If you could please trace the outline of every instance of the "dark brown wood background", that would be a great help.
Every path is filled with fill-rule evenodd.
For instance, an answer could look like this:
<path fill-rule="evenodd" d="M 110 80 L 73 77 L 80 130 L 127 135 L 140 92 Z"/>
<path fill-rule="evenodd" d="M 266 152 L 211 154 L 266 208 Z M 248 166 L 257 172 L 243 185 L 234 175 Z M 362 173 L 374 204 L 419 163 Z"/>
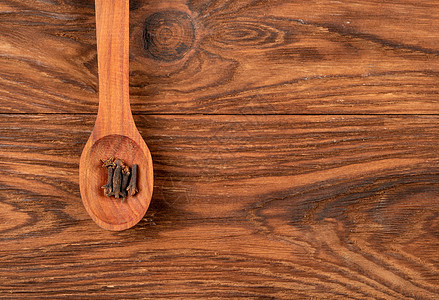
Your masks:
<path fill-rule="evenodd" d="M 102 230 L 92 222 L 81 203 L 78 184 L 78 162 L 83 147 L 93 127 L 98 103 L 98 82 L 93 0 L 0 0 L 0 298 L 77 298 L 278 299 L 439 299 L 439 1 L 416 0 L 342 0 L 338 1 L 242 0 L 131 0 L 130 93 L 136 122 L 153 155 L 155 171 L 154 197 L 145 218 L 133 229 L 116 233 Z"/>

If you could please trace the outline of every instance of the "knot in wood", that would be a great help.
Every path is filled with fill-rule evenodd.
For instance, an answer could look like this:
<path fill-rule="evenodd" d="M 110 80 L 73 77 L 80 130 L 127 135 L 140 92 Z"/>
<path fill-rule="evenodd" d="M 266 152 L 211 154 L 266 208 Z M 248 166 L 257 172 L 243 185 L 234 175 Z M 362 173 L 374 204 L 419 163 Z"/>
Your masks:
<path fill-rule="evenodd" d="M 195 29 L 191 17 L 187 14 L 183 12 L 174 10 L 168 10 L 155 13 L 150 16 L 146 19 L 144 31 L 144 47 L 148 54 L 157 60 L 166 61 L 175 61 L 183 58 L 190 50 L 193 46 L 196 36 Z"/>

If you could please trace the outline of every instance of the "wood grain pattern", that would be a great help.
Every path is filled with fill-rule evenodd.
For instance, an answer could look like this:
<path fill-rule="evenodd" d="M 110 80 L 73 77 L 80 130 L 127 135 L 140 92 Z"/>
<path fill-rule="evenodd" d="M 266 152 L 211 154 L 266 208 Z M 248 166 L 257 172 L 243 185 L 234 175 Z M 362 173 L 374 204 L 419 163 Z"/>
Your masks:
<path fill-rule="evenodd" d="M 2 224 L 0 230 L 0 298 L 53 298 L 86 297 L 91 299 L 113 297 L 180 298 L 325 299 L 435 299 L 439 291 L 438 273 L 439 157 L 437 152 L 438 116 L 136 116 L 135 121 L 149 144 L 155 163 L 155 194 L 146 217 L 132 230 L 116 233 L 102 231 L 89 219 L 79 199 L 78 178 L 78 157 L 93 125 L 94 117 L 83 115 L 31 116 L 2 115 L 0 119 L 0 191 Z"/>
<path fill-rule="evenodd" d="M 130 0 L 130 93 L 136 123 L 154 158 L 154 194 L 149 211 L 137 226 L 125 232 L 108 232 L 99 228 L 88 216 L 80 200 L 78 164 L 81 151 L 92 130 L 98 108 L 98 81 L 94 0 L 2 0 L 0 10 L 0 299 L 131 299 L 436 299 L 439 292 L 439 207 L 438 100 L 439 8 L 437 1 L 391 0 L 290 1 L 284 0 Z"/>
<path fill-rule="evenodd" d="M 345 114 L 408 114 L 438 114 L 437 97 L 438 93 L 439 7 L 435 1 L 379 1 L 373 0 L 351 1 L 339 1 L 231 0 L 194 0 L 142 1 L 131 1 L 131 93 L 134 112 L 151 114 L 176 113 L 241 114 Z M 0 112 L 41 113 L 97 113 L 97 66 L 93 0 L 38 1 L 4 0 L 0 6 L 0 98 L 2 105 Z"/>

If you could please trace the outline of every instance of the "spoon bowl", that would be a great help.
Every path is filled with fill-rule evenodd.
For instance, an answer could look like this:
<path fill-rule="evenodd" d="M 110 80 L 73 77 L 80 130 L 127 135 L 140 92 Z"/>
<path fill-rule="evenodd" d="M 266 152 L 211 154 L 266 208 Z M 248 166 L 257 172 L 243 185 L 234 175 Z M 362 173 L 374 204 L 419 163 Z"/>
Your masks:
<path fill-rule="evenodd" d="M 153 172 L 151 155 L 145 143 L 141 137 L 135 140 L 126 136 L 115 134 L 113 135 L 107 135 L 95 141 L 91 137 L 85 147 L 82 154 L 80 164 L 81 175 L 80 179 L 81 195 L 85 208 L 93 220 L 101 227 L 105 229 L 118 231 L 130 228 L 136 224 L 142 219 L 148 208 L 152 194 L 153 188 Z M 107 177 L 107 172 L 106 168 L 102 167 L 102 160 L 114 157 L 123 160 L 126 165 L 131 166 L 136 163 L 139 167 L 137 177 L 137 186 L 139 191 L 133 196 L 129 196 L 123 201 L 120 199 L 105 196 L 102 187 L 106 183 Z"/>
<path fill-rule="evenodd" d="M 83 150 L 80 161 L 79 179 L 82 201 L 91 218 L 100 226 L 105 229 L 118 231 L 130 228 L 140 221 L 148 208 L 152 196 L 153 186 L 153 169 L 150 151 L 137 129 L 130 109 L 129 92 L 129 0 L 95 0 L 99 79 L 99 110 L 93 131 Z M 127 194 L 127 198 L 120 198 L 119 187 L 113 190 L 115 182 L 118 187 L 123 183 L 122 176 L 128 180 L 128 171 L 122 175 L 121 170 L 122 164 L 130 168 L 135 164 L 137 168 L 137 176 L 131 175 L 131 180 L 136 182 L 138 192 L 133 195 L 127 192 L 135 189 L 120 189 Z M 107 175 L 114 180 L 107 180 L 112 184 L 111 188 L 101 188 L 105 185 Z M 110 163 L 103 168 L 103 161 Z M 109 158 L 117 159 L 114 163 Z M 110 196 L 113 191 L 116 197 Z"/>

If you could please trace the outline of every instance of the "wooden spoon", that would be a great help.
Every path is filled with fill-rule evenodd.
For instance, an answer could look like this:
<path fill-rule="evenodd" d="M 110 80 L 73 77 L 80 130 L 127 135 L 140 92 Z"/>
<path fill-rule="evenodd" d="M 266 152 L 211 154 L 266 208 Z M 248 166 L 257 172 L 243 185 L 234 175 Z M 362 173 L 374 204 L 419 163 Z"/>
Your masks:
<path fill-rule="evenodd" d="M 153 184 L 153 169 L 150 151 L 137 129 L 131 113 L 129 98 L 129 0 L 95 0 L 99 79 L 99 106 L 97 118 L 93 131 L 83 150 L 80 161 L 79 177 L 81 195 L 84 206 L 91 217 L 98 225 L 105 229 L 119 231 L 132 227 L 142 219 L 148 208 L 152 196 Z M 138 165 L 138 174 L 137 181 L 138 193 L 133 196 L 128 196 L 124 201 L 111 197 L 106 197 L 101 186 L 105 184 L 107 179 L 107 170 L 102 165 L 102 161 L 110 158 L 114 157 L 123 160 L 127 166 Z"/>

